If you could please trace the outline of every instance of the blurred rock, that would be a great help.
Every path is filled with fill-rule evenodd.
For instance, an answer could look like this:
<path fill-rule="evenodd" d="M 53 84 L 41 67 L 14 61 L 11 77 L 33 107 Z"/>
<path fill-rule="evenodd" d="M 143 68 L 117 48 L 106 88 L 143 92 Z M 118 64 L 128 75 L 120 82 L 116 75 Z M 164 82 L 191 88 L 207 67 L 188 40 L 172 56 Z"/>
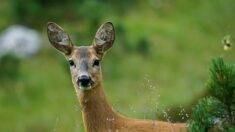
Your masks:
<path fill-rule="evenodd" d="M 18 57 L 21 58 L 29 58 L 36 54 L 38 51 L 40 47 L 41 39 L 38 32 L 32 29 L 30 29 L 26 27 L 17 25 L 12 25 L 14 26 L 11 26 L 1 33 L 0 38 L 0 58 L 5 55 L 8 54 L 13 54 Z"/>

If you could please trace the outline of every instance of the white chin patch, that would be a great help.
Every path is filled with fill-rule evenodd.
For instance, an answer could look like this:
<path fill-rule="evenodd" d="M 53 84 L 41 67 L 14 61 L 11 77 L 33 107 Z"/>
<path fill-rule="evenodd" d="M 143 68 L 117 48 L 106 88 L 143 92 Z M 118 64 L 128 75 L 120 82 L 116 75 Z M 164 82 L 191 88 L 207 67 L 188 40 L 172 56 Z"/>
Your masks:
<path fill-rule="evenodd" d="M 91 86 L 86 87 L 80 86 L 78 87 L 82 90 L 90 90 L 91 88 Z"/>

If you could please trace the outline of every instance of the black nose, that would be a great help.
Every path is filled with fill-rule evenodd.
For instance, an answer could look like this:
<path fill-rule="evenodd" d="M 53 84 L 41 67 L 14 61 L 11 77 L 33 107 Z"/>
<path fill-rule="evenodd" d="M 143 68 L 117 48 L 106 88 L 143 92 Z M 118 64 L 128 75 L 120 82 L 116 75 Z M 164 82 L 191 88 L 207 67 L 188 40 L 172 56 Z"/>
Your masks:
<path fill-rule="evenodd" d="M 91 85 L 91 78 L 89 76 L 83 75 L 78 78 L 77 83 L 78 85 L 83 87 L 87 87 Z"/>

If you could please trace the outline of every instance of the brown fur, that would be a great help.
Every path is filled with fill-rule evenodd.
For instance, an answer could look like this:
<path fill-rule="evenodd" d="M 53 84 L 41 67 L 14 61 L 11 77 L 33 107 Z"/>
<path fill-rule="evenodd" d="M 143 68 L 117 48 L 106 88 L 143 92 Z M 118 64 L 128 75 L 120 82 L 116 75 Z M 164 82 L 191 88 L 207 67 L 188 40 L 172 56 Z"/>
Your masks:
<path fill-rule="evenodd" d="M 105 95 L 103 89 L 101 82 L 96 87 L 91 90 L 82 92 L 75 89 L 77 92 L 77 94 L 82 110 L 83 119 L 86 131 L 89 132 L 109 132 L 107 131 L 114 132 L 186 132 L 186 124 L 182 123 L 175 124 L 173 123 L 164 122 L 160 121 L 150 120 L 132 119 L 121 115 L 112 110 L 112 109 L 108 103 Z"/>

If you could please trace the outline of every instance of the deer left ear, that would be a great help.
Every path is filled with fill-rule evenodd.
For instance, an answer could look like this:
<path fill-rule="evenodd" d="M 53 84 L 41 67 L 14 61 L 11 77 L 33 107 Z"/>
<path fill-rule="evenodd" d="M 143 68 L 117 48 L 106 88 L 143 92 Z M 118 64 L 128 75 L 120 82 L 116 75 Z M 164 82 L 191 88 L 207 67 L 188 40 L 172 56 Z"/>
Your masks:
<path fill-rule="evenodd" d="M 103 55 L 107 50 L 111 48 L 115 39 L 115 32 L 113 24 L 111 22 L 107 22 L 100 26 L 100 27 L 97 31 L 93 42 L 93 46 L 95 50 L 97 53 L 98 54 Z"/>
<path fill-rule="evenodd" d="M 58 25 L 57 24 L 52 22 L 48 22 L 47 27 L 47 32 L 49 40 L 53 47 L 55 48 L 61 52 L 66 55 L 69 55 L 72 51 L 73 46 L 70 39 L 69 35 Z"/>

